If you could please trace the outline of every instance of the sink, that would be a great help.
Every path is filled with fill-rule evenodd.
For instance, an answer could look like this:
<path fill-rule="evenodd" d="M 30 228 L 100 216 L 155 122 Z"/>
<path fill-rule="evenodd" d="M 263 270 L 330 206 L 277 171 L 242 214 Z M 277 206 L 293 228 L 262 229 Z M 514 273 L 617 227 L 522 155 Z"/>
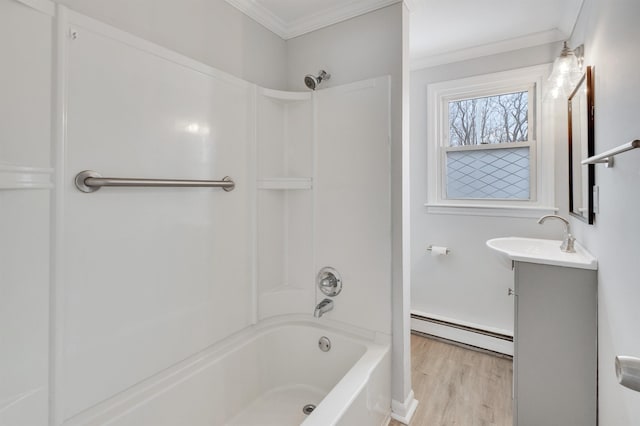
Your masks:
<path fill-rule="evenodd" d="M 561 240 L 554 240 L 514 237 L 505 237 L 488 240 L 486 243 L 488 247 L 494 251 L 505 266 L 512 267 L 512 261 L 525 262 L 593 270 L 597 270 L 597 260 L 585 249 L 579 243 L 575 243 L 575 253 L 567 253 L 560 250 Z"/>

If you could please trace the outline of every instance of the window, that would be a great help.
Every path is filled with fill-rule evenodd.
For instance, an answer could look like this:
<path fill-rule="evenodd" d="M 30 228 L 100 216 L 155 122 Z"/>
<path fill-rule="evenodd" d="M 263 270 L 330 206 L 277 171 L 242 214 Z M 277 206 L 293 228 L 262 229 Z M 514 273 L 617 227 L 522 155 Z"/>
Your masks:
<path fill-rule="evenodd" d="M 554 211 L 551 206 L 553 178 L 553 158 L 552 147 L 542 150 L 540 115 L 542 108 L 539 102 L 542 82 L 548 67 L 536 67 L 434 84 L 428 86 L 429 115 L 428 119 L 429 137 L 429 190 L 427 206 L 430 212 L 523 216 L 533 216 Z"/>
<path fill-rule="evenodd" d="M 531 153 L 535 139 L 530 140 L 528 126 L 530 121 L 529 112 L 532 109 L 528 102 L 533 99 L 533 86 L 527 90 L 481 97 L 447 100 L 447 131 L 444 149 L 445 167 L 445 199 L 495 199 L 530 200 L 532 195 L 531 180 L 531 168 L 535 165 Z"/>

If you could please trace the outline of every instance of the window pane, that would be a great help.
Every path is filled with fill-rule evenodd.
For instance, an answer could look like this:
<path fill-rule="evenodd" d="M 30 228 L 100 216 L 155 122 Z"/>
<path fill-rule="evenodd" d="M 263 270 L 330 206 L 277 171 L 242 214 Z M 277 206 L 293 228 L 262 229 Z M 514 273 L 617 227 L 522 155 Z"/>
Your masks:
<path fill-rule="evenodd" d="M 528 141 L 528 91 L 454 101 L 448 102 L 449 116 L 449 146 L 460 146 Z"/>
<path fill-rule="evenodd" d="M 530 196 L 529 173 L 529 146 L 520 148 L 491 149 L 464 151 L 452 151 L 446 153 L 446 185 L 447 199 L 501 199 L 528 200 Z"/>

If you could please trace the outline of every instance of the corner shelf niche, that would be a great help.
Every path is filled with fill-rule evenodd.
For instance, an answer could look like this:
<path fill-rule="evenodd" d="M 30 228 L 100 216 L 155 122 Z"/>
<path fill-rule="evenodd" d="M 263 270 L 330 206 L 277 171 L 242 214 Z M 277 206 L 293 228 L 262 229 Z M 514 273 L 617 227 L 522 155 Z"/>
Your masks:
<path fill-rule="evenodd" d="M 311 177 L 302 177 L 298 178 L 290 177 L 274 177 L 270 178 L 263 178 L 258 180 L 258 189 L 277 190 L 307 190 L 312 189 L 313 186 Z"/>
<path fill-rule="evenodd" d="M 294 92 L 275 90 L 273 89 L 261 88 L 261 94 L 266 97 L 273 99 L 282 101 L 287 102 L 306 101 L 311 100 L 311 92 Z"/>
<path fill-rule="evenodd" d="M 258 302 L 258 318 L 262 319 L 277 315 L 297 313 L 311 313 L 314 301 L 313 238 L 314 108 L 311 92 L 288 92 L 262 88 L 258 91 L 257 104 L 257 218 L 258 234 L 257 247 L 258 263 L 257 280 Z"/>

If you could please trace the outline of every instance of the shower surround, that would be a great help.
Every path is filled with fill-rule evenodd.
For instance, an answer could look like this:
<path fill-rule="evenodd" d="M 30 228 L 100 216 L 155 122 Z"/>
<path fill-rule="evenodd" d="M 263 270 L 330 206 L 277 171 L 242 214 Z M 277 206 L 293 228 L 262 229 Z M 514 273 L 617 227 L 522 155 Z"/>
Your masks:
<path fill-rule="evenodd" d="M 288 92 L 264 89 L 65 8 L 47 3 L 47 14 L 20 3 L 16 19 L 41 30 L 44 38 L 56 22 L 53 125 L 53 194 L 51 351 L 49 357 L 50 381 L 29 394 L 29 385 L 2 383 L 0 422 L 26 418 L 40 402 L 52 401 L 49 420 L 41 404 L 29 425 L 106 424 L 117 424 L 127 418 L 160 419 L 165 412 L 179 415 L 193 409 L 202 415 L 192 425 L 212 423 L 200 403 L 216 396 L 210 389 L 242 385 L 236 397 L 248 406 L 271 387 L 242 379 L 241 366 L 266 373 L 278 367 L 257 356 L 261 350 L 248 350 L 269 337 L 280 340 L 273 353 L 297 347 L 309 369 L 319 369 L 313 360 L 324 355 L 317 347 L 318 333 L 333 336 L 335 354 L 345 350 L 352 355 L 321 366 L 332 381 L 321 385 L 293 377 L 284 378 L 286 385 L 318 389 L 317 410 L 307 418 L 307 424 L 332 424 L 359 419 L 375 424 L 384 422 L 390 410 L 391 258 L 390 179 L 390 78 L 382 77 L 310 92 Z M 73 186 L 76 173 L 89 169 L 111 177 L 217 180 L 230 175 L 237 187 L 231 192 L 208 188 L 104 188 L 94 193 L 82 193 Z M 343 275 L 344 289 L 334 300 L 335 309 L 315 320 L 312 311 L 323 295 L 315 293 L 315 273 L 324 266 L 333 266 Z M 187 400 L 167 397 L 178 384 L 189 387 Z M 242 354 L 246 362 L 226 369 L 234 354 Z M 339 398 L 364 409 L 355 415 Z M 240 373 L 206 376 L 216 368 Z M 298 330 L 294 334 L 271 331 L 269 327 Z M 204 388 L 196 383 L 207 376 L 211 380 Z M 226 424 L 234 418 L 228 416 L 212 424 Z M 150 406 L 159 410 L 145 416 Z"/>

